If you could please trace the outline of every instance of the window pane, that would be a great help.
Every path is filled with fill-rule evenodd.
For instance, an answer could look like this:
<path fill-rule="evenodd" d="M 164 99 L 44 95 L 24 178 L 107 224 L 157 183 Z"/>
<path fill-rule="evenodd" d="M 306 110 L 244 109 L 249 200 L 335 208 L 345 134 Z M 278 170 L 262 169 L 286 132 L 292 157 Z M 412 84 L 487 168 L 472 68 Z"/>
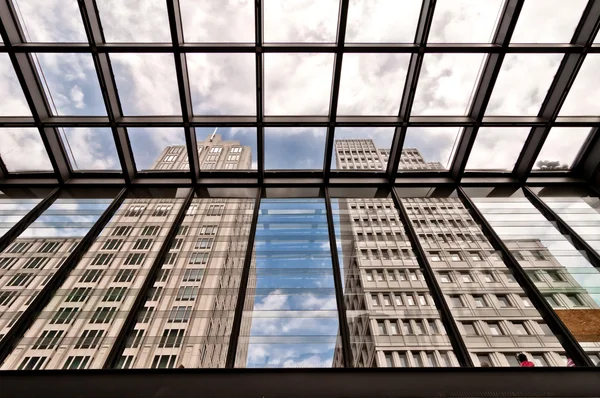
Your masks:
<path fill-rule="evenodd" d="M 429 43 L 487 43 L 491 42 L 503 1 L 501 0 L 489 0 L 484 2 L 477 0 L 444 0 L 436 2 L 432 24 L 428 40 Z"/>
<path fill-rule="evenodd" d="M 376 54 L 345 54 L 343 59 L 338 106 L 338 115 L 382 115 L 397 116 L 399 109 L 409 61 L 409 54 Z"/>
<path fill-rule="evenodd" d="M 286 54 L 272 54 L 264 54 L 265 113 L 269 115 L 327 115 L 329 111 L 330 92 L 333 68 L 333 54 L 312 54 L 308 53 Z"/>
<path fill-rule="evenodd" d="M 507 54 L 504 59 L 488 105 L 486 109 L 486 115 L 534 116 L 538 114 L 554 76 L 563 57 L 563 54 Z"/>
<path fill-rule="evenodd" d="M 436 170 L 443 171 L 449 168 L 454 156 L 454 152 L 463 128 L 449 127 L 442 128 L 408 128 L 400 161 L 399 170 L 408 170 L 412 171 L 419 170 L 427 171 Z"/>
<path fill-rule="evenodd" d="M 124 115 L 128 116 L 145 115 L 181 115 L 180 101 L 174 63 L 173 54 L 127 53 L 111 53 L 110 57 Z"/>
<path fill-rule="evenodd" d="M 197 144 L 199 149 L 199 154 L 200 168 L 208 170 L 255 170 L 257 167 L 257 137 L 255 128 L 239 127 L 228 127 L 204 128 L 196 127 Z M 210 151 L 216 148 L 222 148 L 218 153 Z M 183 156 L 187 159 L 187 148 Z M 189 168 L 189 164 L 185 168 Z"/>
<path fill-rule="evenodd" d="M 33 198 L 23 197 L 23 194 L 18 192 L 13 192 L 9 189 L 6 189 L 0 192 L 0 238 L 12 227 L 18 222 L 43 199 L 43 197 L 50 193 L 45 191 L 38 192 L 39 198 Z"/>
<path fill-rule="evenodd" d="M 106 115 L 106 110 L 91 55 L 85 54 L 43 53 L 38 53 L 33 56 L 43 81 L 45 91 L 48 96 L 53 115 L 89 115 L 94 116 Z"/>
<path fill-rule="evenodd" d="M 16 75 L 9 58 L 8 54 L 4 53 L 0 53 L 0 88 L 3 94 L 3 98 L 0 102 L 0 116 L 31 116 L 31 112 L 28 105 Z"/>
<path fill-rule="evenodd" d="M 466 167 L 467 170 L 493 170 L 510 171 L 513 169 L 531 129 L 528 127 L 515 127 L 511 128 L 493 127 L 483 127 L 478 130 L 475 142 L 469 157 Z"/>
<path fill-rule="evenodd" d="M 186 42 L 244 42 L 255 43 L 254 22 L 254 1 L 250 0 L 180 0 L 184 37 Z"/>
<path fill-rule="evenodd" d="M 337 26 L 340 2 L 336 0 L 263 0 L 264 26 L 264 42 L 327 42 L 331 43 L 336 41 Z"/>
<path fill-rule="evenodd" d="M 187 160 L 187 152 L 184 131 L 180 128 L 127 128 L 136 166 L 138 171 L 157 170 L 189 170 L 189 163 Z M 167 163 L 163 161 L 168 152 L 177 155 L 176 161 Z"/>
<path fill-rule="evenodd" d="M 3 365 L 3 369 L 12 369 L 22 358 L 22 353 L 30 351 L 45 329 L 54 328 L 55 323 L 65 333 L 60 345 L 72 350 L 79 340 L 83 329 L 105 329 L 104 336 L 116 336 L 133 302 L 130 298 L 118 301 L 101 301 L 108 293 L 107 287 L 126 287 L 125 297 L 133 297 L 147 275 L 184 199 L 172 197 L 177 193 L 155 191 L 159 197 L 149 198 L 147 192 L 135 191 L 119 207 L 100 234 L 59 287 L 50 303 L 39 313 L 32 326 L 18 343 Z M 60 198 L 41 216 L 30 227 L 18 240 L 28 237 L 33 244 L 26 252 L 39 251 L 39 245 L 51 239 L 61 244 L 52 255 L 52 260 L 42 269 L 47 273 L 54 273 L 56 264 L 67 256 L 73 243 L 79 242 L 113 199 L 64 199 Z M 132 248 L 142 230 L 141 226 L 150 222 L 161 228 L 161 233 L 152 237 L 153 245 L 142 252 L 144 256 L 142 260 L 134 264 L 128 263 L 128 250 L 118 250 L 122 248 Z M 104 348 L 110 341 L 103 341 L 90 349 L 94 360 L 87 366 L 94 368 L 101 367 L 109 351 Z M 138 271 L 129 283 L 119 282 L 114 286 L 115 270 L 126 268 Z M 68 301 L 71 292 L 78 287 L 89 287 L 89 299 L 81 303 Z M 100 253 L 109 253 L 113 255 L 112 261 L 103 265 L 94 261 Z M 116 230 L 124 226 L 133 227 L 129 235 L 116 235 Z M 52 359 L 45 365 L 46 369 L 59 368 L 64 364 Z M 44 275 L 34 278 L 42 280 Z"/>
<path fill-rule="evenodd" d="M 0 128 L 0 155 L 6 166 L 9 172 L 40 171 L 53 171 L 52 167 L 38 130 L 34 128 Z"/>
<path fill-rule="evenodd" d="M 556 313 L 586 351 L 597 352 L 598 339 L 594 333 L 582 326 L 596 318 L 600 302 L 600 271 L 589 263 L 582 253 L 575 249 L 567 237 L 561 234 L 524 196 L 522 190 L 506 191 L 501 196 L 497 193 L 490 195 L 492 188 L 467 189 L 478 208 L 511 251 L 528 251 L 528 256 L 520 263 L 527 269 L 542 271 L 543 281 L 536 284 Z M 545 276 L 546 272 L 558 272 L 563 280 L 557 281 Z M 543 351 L 558 352 L 553 349 L 547 349 Z"/>
<path fill-rule="evenodd" d="M 469 106 L 472 91 L 479 73 L 480 67 L 485 59 L 484 54 L 425 54 L 411 113 L 413 115 L 466 115 Z"/>
<path fill-rule="evenodd" d="M 81 18 L 79 8 L 76 0 L 61 0 L 59 8 L 56 3 L 45 0 L 19 0 L 14 3 L 17 10 L 17 14 L 25 32 L 27 42 L 88 42 Z"/>
<path fill-rule="evenodd" d="M 586 0 L 574 0 L 567 3 L 560 0 L 527 0 L 523 6 L 514 32 L 512 36 L 511 43 L 569 43 L 582 14 L 587 2 Z"/>
<path fill-rule="evenodd" d="M 106 42 L 171 42 L 166 4 L 163 0 L 146 0 L 138 2 L 115 0 L 101 0 L 96 2 L 100 16 L 104 35 Z"/>
<path fill-rule="evenodd" d="M 564 127 L 554 127 L 551 130 L 537 158 L 534 166 L 534 170 L 550 171 L 561 170 L 568 170 L 573 166 L 573 162 L 580 151 L 583 145 L 590 133 L 590 128 Z"/>
<path fill-rule="evenodd" d="M 559 112 L 559 116 L 564 116 L 591 115 L 596 116 L 600 115 L 600 83 L 597 77 L 597 72 L 600 68 L 600 55 L 596 54 L 588 54 L 585 59 L 577 75 Z"/>
<path fill-rule="evenodd" d="M 196 53 L 191 53 L 186 55 L 192 99 L 193 111 L 195 115 L 256 115 L 256 87 L 255 54 L 224 54 L 216 53 L 212 54 Z"/>
<path fill-rule="evenodd" d="M 339 127 L 335 129 L 335 153 L 332 157 L 331 169 L 344 170 L 358 170 L 385 171 L 389 160 L 391 145 L 395 129 L 394 127 L 377 127 L 373 128 L 365 127 Z"/>
<path fill-rule="evenodd" d="M 61 139 L 66 150 L 72 169 L 76 171 L 91 170 L 121 170 L 112 132 L 110 128 L 61 128 L 59 130 Z"/>
<path fill-rule="evenodd" d="M 262 199 L 260 206 L 253 256 L 255 267 L 251 268 L 249 283 L 253 288 L 249 289 L 242 321 L 242 330 L 237 352 L 236 367 L 332 367 L 338 339 L 338 317 L 331 263 L 324 199 Z"/>
<path fill-rule="evenodd" d="M 394 0 L 354 0 L 349 3 L 346 37 L 346 43 L 413 43 L 415 38 L 417 24 L 421 8 L 421 0 L 406 0 L 401 2 Z M 402 15 L 402 23 L 398 23 L 397 15 Z"/>
<path fill-rule="evenodd" d="M 325 146 L 326 128 L 306 128 L 302 127 L 282 128 L 272 127 L 274 128 L 265 128 L 265 169 L 322 169 L 323 163 Z"/>

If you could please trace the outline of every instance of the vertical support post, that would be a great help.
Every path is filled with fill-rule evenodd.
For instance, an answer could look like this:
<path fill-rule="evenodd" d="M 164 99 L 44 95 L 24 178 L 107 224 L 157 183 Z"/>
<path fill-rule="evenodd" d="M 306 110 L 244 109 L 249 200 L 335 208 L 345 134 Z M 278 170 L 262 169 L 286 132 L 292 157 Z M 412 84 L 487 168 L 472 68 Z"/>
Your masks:
<path fill-rule="evenodd" d="M 460 199 L 473 218 L 480 226 L 484 234 L 488 239 L 493 248 L 500 253 L 504 262 L 528 297 L 557 338 L 565 350 L 568 356 L 574 361 L 577 366 L 594 366 L 574 337 L 556 314 L 532 281 L 527 275 L 516 259 L 479 210 L 463 189 L 460 186 L 457 190 Z"/>
<path fill-rule="evenodd" d="M 350 332 L 349 326 L 347 320 L 347 316 L 344 295 L 344 288 L 341 271 L 337 247 L 335 232 L 335 227 L 332 210 L 330 194 L 327 187 L 324 188 L 325 193 L 326 211 L 329 239 L 331 254 L 335 292 L 338 314 L 339 327 L 344 367 L 349 368 L 353 367 L 354 362 L 352 356 Z"/>
<path fill-rule="evenodd" d="M 473 367 L 474 365 L 468 350 L 444 296 L 443 292 L 437 281 L 435 274 L 426 256 L 426 254 L 418 238 L 418 236 L 409 218 L 407 211 L 394 188 L 392 191 L 392 198 L 400 214 L 400 218 L 411 244 L 424 277 L 436 306 L 440 313 L 441 320 L 446 330 L 455 355 L 461 367 Z"/>
<path fill-rule="evenodd" d="M 264 67 L 263 62 L 264 62 L 262 49 L 263 43 L 263 13 L 262 0 L 255 0 L 255 7 L 254 11 L 255 23 L 255 43 L 257 50 L 255 56 L 256 90 L 256 109 L 257 131 L 257 160 L 258 182 L 261 183 L 264 181 L 265 167 L 264 122 Z"/>
<path fill-rule="evenodd" d="M 242 321 L 248 283 L 249 278 L 257 226 L 257 222 L 259 216 L 262 193 L 262 189 L 258 188 L 257 190 L 248 240 L 238 293 L 238 297 L 236 305 L 228 349 L 225 368 L 234 368 Z"/>
<path fill-rule="evenodd" d="M 135 326 L 139 311 L 143 308 L 149 291 L 155 283 L 160 270 L 164 262 L 165 258 L 184 219 L 188 208 L 194 196 L 194 190 L 190 189 L 170 228 L 144 281 L 138 292 L 132 305 L 104 363 L 103 369 L 110 369 L 115 367 L 126 345 L 127 338 Z"/>

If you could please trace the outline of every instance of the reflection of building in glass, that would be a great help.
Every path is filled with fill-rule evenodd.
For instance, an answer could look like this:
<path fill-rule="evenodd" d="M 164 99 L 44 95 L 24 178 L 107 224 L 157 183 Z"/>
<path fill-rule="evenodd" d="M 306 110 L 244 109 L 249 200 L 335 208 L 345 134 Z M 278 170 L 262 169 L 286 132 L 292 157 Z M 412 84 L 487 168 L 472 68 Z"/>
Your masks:
<path fill-rule="evenodd" d="M 252 214 L 254 199 L 229 199 L 195 198 L 188 209 L 182 225 L 160 270 L 118 364 L 121 368 L 138 367 L 219 367 L 224 366 Z M 147 275 L 183 201 L 170 196 L 162 198 L 127 198 L 89 250 L 80 261 L 3 364 L 1 369 L 101 368 Z M 81 237 L 65 239 L 17 239 L 0 259 L 1 268 L 22 269 L 0 280 L 0 295 L 3 314 L 0 327 L 9 328 L 13 322 L 9 314 L 18 315 L 31 291 L 40 289 Z M 250 168 L 251 160 L 250 148 L 233 141 L 221 141 L 220 135 L 215 135 L 198 144 L 202 168 Z M 153 169 L 182 169 L 181 163 L 188 161 L 184 145 L 165 148 Z M 240 344 L 239 351 L 244 352 L 248 348 Z M 28 271 L 35 268 L 35 276 Z"/>
<path fill-rule="evenodd" d="M 410 249 L 410 245 L 400 226 L 389 226 L 390 214 L 397 218 L 391 199 L 339 199 L 345 301 L 348 313 L 354 363 L 358 367 L 392 367 L 453 366 L 457 364 L 437 313 Z M 565 366 L 566 362 L 563 349 L 503 262 L 496 253 L 459 199 L 455 197 L 402 198 L 402 200 L 455 319 L 476 367 L 486 362 L 494 366 L 517 366 L 515 354 L 526 351 L 537 365 Z M 368 157 L 373 155 L 374 142 L 368 140 L 342 140 L 336 142 L 337 167 L 346 168 L 351 161 L 353 168 L 372 168 Z M 543 247 L 532 242 L 508 242 L 532 253 L 524 267 L 564 269 Z M 548 280 L 548 289 L 564 296 L 580 295 L 581 305 L 594 305 L 583 289 L 566 272 L 563 282 Z M 400 169 L 441 169 L 439 164 L 425 163 L 416 149 L 404 149 Z M 341 349 L 337 348 L 333 366 L 341 366 Z M 382 223 L 382 215 L 389 220 Z"/>

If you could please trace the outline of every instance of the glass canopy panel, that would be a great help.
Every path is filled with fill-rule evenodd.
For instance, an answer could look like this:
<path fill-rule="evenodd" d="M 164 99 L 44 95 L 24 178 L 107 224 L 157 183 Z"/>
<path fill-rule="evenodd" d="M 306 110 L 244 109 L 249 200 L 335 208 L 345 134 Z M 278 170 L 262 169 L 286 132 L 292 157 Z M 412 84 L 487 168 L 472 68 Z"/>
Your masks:
<path fill-rule="evenodd" d="M 264 41 L 268 43 L 287 42 L 325 42 L 332 43 L 336 41 L 337 27 L 340 1 L 336 0 L 263 0 L 264 36 Z"/>
<path fill-rule="evenodd" d="M 171 42 L 166 4 L 163 0 L 136 0 L 132 1 L 112 0 L 100 0 L 96 2 L 101 20 L 104 35 L 106 42 Z"/>
<path fill-rule="evenodd" d="M 129 128 L 127 129 L 136 166 L 138 171 L 158 171 L 181 170 L 189 170 L 189 163 L 187 157 L 186 141 L 184 132 L 182 128 Z"/>
<path fill-rule="evenodd" d="M 204 54 L 190 53 L 186 57 L 192 98 L 193 111 L 195 115 L 256 115 L 256 86 L 255 55 L 242 53 L 235 54 L 217 53 Z"/>
<path fill-rule="evenodd" d="M 124 115 L 130 116 L 147 115 L 181 115 L 181 109 L 173 55 L 156 53 L 110 53 L 115 78 Z"/>
<path fill-rule="evenodd" d="M 54 171 L 41 138 L 39 132 L 36 128 L 0 128 L 0 156 L 6 167 L 9 172 Z"/>
<path fill-rule="evenodd" d="M 248 240 L 248 232 L 251 227 L 254 199 L 240 198 L 211 198 L 193 198 L 171 247 L 159 270 L 158 275 L 142 308 L 138 313 L 135 325 L 129 336 L 117 368 L 140 368 L 161 367 L 160 362 L 155 360 L 168 349 L 193 346 L 193 350 L 183 349 L 177 357 L 177 362 L 166 366 L 175 367 L 182 365 L 186 368 L 224 368 L 225 364 Z"/>
<path fill-rule="evenodd" d="M 391 145 L 395 131 L 395 127 L 339 127 L 335 129 L 334 152 L 331 163 L 331 169 L 342 170 L 350 170 L 385 171 L 389 160 Z"/>
<path fill-rule="evenodd" d="M 422 2 L 421 0 L 408 0 L 400 2 L 395 0 L 354 0 L 349 2 L 346 36 L 346 43 L 413 43 L 416 35 L 416 29 Z M 398 15 L 401 15 L 402 23 L 398 23 Z"/>
<path fill-rule="evenodd" d="M 335 198 L 331 200 L 337 248 L 342 275 L 342 280 L 353 358 L 353 367 L 359 368 L 380 367 L 450 367 L 458 365 L 441 319 L 397 211 L 391 198 L 372 198 L 363 190 L 364 196 Z M 336 351 L 334 366 L 343 367 L 341 351 Z"/>
<path fill-rule="evenodd" d="M 407 130 L 399 166 L 399 171 L 405 170 L 410 171 L 441 171 L 448 170 L 453 159 L 455 150 L 462 132 L 463 127 L 432 127 L 420 128 L 412 127 Z"/>
<path fill-rule="evenodd" d="M 442 54 L 425 54 L 411 113 L 413 115 L 466 115 L 473 90 L 482 64 L 485 58 L 485 54 Z"/>
<path fill-rule="evenodd" d="M 534 116 L 538 114 L 550 85 L 563 57 L 563 54 L 506 54 L 486 110 L 486 115 Z"/>
<path fill-rule="evenodd" d="M 511 40 L 512 43 L 569 43 L 586 5 L 588 0 L 574 0 L 567 2 L 560 0 L 527 0 L 524 3 Z"/>
<path fill-rule="evenodd" d="M 564 235 L 533 206 L 520 190 L 509 192 L 492 188 L 466 189 L 478 208 L 521 265 L 528 273 L 531 279 L 558 316 L 589 355 L 600 353 L 600 332 L 596 321 L 600 315 L 600 271 L 587 260 L 583 252 L 578 251 L 570 242 L 570 238 Z M 566 359 L 557 357 L 557 346 L 538 347 L 537 346 L 527 351 L 533 354 L 539 350 L 549 363 L 554 362 L 566 367 Z"/>
<path fill-rule="evenodd" d="M 122 203 L 95 240 L 65 277 L 52 298 L 35 319 L 33 325 L 18 342 L 15 349 L 4 364 L 14 366 L 23 360 L 22 353 L 27 352 L 32 355 L 39 351 L 41 345 L 47 349 L 46 344 L 54 344 L 43 339 L 45 330 L 61 330 L 60 345 L 70 354 L 85 349 L 90 358 L 76 368 L 102 368 L 110 350 L 104 349 L 114 342 L 134 302 L 133 298 L 139 292 L 152 266 L 184 200 L 175 190 L 153 197 L 149 197 L 147 192 L 135 192 Z M 71 359 L 66 355 L 53 355 L 44 362 L 43 369 L 72 369 Z M 61 240 L 60 252 L 67 252 L 74 241 L 78 241 L 98 217 L 88 216 L 89 221 L 81 227 L 81 234 Z M 76 202 L 70 213 L 76 215 L 83 212 L 76 207 L 80 203 Z M 153 358 L 145 356 L 148 368 Z M 159 293 L 152 292 L 157 300 Z M 161 190 L 151 190 L 155 194 Z"/>
<path fill-rule="evenodd" d="M 281 53 L 266 53 L 264 57 L 265 115 L 327 115 L 329 111 L 330 96 L 333 68 L 333 54 L 322 54 L 300 53 L 289 54 Z"/>
<path fill-rule="evenodd" d="M 235 366 L 250 368 L 314 367 L 333 367 L 334 353 L 339 347 L 339 327 L 324 199 L 266 199 L 261 200 L 247 294 Z"/>
<path fill-rule="evenodd" d="M 490 0 L 486 1 L 474 0 L 445 0 L 436 2 L 431 28 L 428 38 L 428 43 L 487 43 L 491 42 L 495 31 L 500 11 L 502 10 L 503 0 Z"/>
<path fill-rule="evenodd" d="M 38 53 L 33 55 L 51 107 L 53 114 L 57 115 L 98 116 L 106 116 L 106 110 L 96 72 L 91 54 L 75 53 Z"/>
<path fill-rule="evenodd" d="M 4 236 L 7 232 L 34 208 L 37 204 L 41 202 L 42 198 L 22 197 L 22 195 L 12 195 L 9 189 L 4 191 L 0 191 L 0 237 Z"/>
<path fill-rule="evenodd" d="M 209 171 L 214 169 L 219 170 L 257 170 L 257 137 L 256 128 L 244 127 L 231 127 L 205 128 L 195 127 L 199 155 L 200 169 Z M 185 162 L 187 162 L 187 148 L 185 151 Z"/>
<path fill-rule="evenodd" d="M 323 127 L 292 127 L 288 128 L 284 127 L 269 127 L 265 129 L 265 169 L 305 169 L 322 170 L 323 164 L 327 128 Z"/>
<path fill-rule="evenodd" d="M 478 130 L 475 142 L 466 165 L 466 170 L 488 170 L 509 171 L 513 169 L 531 129 L 530 127 L 482 127 Z"/>
<path fill-rule="evenodd" d="M 112 132 L 110 128 L 58 128 L 62 142 L 69 159 L 71 167 L 74 171 L 98 170 L 109 171 L 120 171 L 121 168 Z"/>
<path fill-rule="evenodd" d="M 104 189 L 101 196 L 89 196 L 80 192 L 65 192 L 0 254 L 0 262 L 8 266 L 0 267 L 0 291 L 12 295 L 0 313 L 0 336 L 5 336 L 14 324 L 28 308 L 61 266 L 110 204 L 116 192 L 111 189 Z M 56 291 L 46 312 L 36 313 L 38 324 L 28 329 L 28 334 L 19 339 L 19 344 L 3 363 L 2 369 L 17 369 L 28 357 L 50 347 L 36 345 L 44 331 L 61 330 L 66 322 L 54 321 L 59 318 L 59 308 L 55 303 L 64 301 L 68 294 L 66 290 Z M 43 368 L 61 368 L 63 364 L 52 366 L 47 355 L 43 362 Z M 68 304 L 63 307 L 69 307 L 76 312 L 80 309 L 78 305 Z M 54 361 L 64 361 L 63 355 L 55 355 Z M 97 300 L 89 300 L 88 305 L 93 306 L 97 305 Z M 60 341 L 62 345 L 74 340 L 67 338 Z M 20 355 L 29 349 L 28 355 Z M 44 323 L 44 327 L 40 327 L 39 323 Z M 79 324 L 75 329 L 79 333 Z"/>
<path fill-rule="evenodd" d="M 60 6 L 55 2 L 44 0 L 14 0 L 15 9 L 21 23 L 25 37 L 27 42 L 88 42 L 82 21 L 78 5 L 76 0 L 60 0 Z"/>
<path fill-rule="evenodd" d="M 428 194 L 412 196 L 408 187 L 405 197 L 401 199 L 432 269 L 475 366 L 481 366 L 502 367 L 514 366 L 506 352 L 533 350 L 537 354 L 549 357 L 547 361 L 550 366 L 564 366 L 558 354 L 562 348 L 558 340 L 551 331 L 546 332 L 547 326 L 542 317 L 501 257 L 485 236 L 482 229 L 454 192 L 448 194 L 435 192 L 435 189 L 429 189 Z M 545 353 L 553 349 L 556 353 Z"/>
<path fill-rule="evenodd" d="M 591 130 L 589 127 L 553 127 L 550 131 L 548 136 L 535 162 L 534 170 L 548 171 L 563 170 L 569 170 L 573 165 L 573 163 L 581 150 L 589 135 Z"/>
<path fill-rule="evenodd" d="M 345 54 L 343 58 L 338 105 L 338 115 L 382 115 L 397 116 L 401 100 L 410 58 L 410 54 L 393 54 L 375 53 L 373 54 Z"/>
<path fill-rule="evenodd" d="M 255 43 L 255 35 L 254 0 L 180 0 L 184 38 L 185 42 L 234 42 Z"/>
<path fill-rule="evenodd" d="M 588 54 L 585 59 L 575 79 L 559 112 L 559 116 L 600 116 L 600 79 L 598 79 L 598 70 L 600 70 L 600 54 Z"/>
<path fill-rule="evenodd" d="M 31 116 L 31 112 L 28 105 L 21 87 L 11 63 L 9 56 L 5 53 L 0 53 L 0 92 L 2 92 L 2 101 L 0 101 L 0 116 Z"/>

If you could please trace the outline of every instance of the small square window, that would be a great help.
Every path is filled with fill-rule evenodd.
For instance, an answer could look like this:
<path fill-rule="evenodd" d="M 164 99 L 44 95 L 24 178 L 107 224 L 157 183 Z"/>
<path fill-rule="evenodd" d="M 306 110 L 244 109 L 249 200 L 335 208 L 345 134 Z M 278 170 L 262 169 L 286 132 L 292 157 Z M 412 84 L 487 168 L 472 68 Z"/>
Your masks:
<path fill-rule="evenodd" d="M 452 281 L 451 277 L 449 273 L 440 273 L 439 275 L 441 283 L 451 283 Z"/>
<path fill-rule="evenodd" d="M 476 308 L 484 308 L 489 306 L 483 296 L 473 296 L 473 298 L 475 305 Z"/>
<path fill-rule="evenodd" d="M 450 303 L 453 308 L 460 308 L 464 307 L 464 304 L 460 296 L 450 296 L 449 299 L 450 299 Z"/>
<path fill-rule="evenodd" d="M 506 296 L 497 296 L 497 298 L 499 305 L 500 308 L 505 308 L 512 307 L 512 305 L 509 300 Z"/>
<path fill-rule="evenodd" d="M 463 327 L 467 336 L 474 336 L 479 335 L 473 323 L 463 323 Z"/>
<path fill-rule="evenodd" d="M 573 306 L 579 307 L 584 305 L 580 298 L 577 295 L 573 294 L 569 294 L 571 295 L 566 295 L 567 298 Z"/>

